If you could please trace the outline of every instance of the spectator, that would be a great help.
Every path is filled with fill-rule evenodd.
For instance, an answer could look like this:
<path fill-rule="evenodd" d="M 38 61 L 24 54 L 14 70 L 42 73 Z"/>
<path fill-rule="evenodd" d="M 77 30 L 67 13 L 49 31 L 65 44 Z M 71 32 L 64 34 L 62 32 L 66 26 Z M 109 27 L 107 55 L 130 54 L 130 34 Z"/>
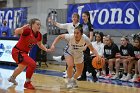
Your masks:
<path fill-rule="evenodd" d="M 97 51 L 100 56 L 103 57 L 104 51 L 103 37 L 105 35 L 101 32 L 96 32 L 95 37 L 95 41 L 93 42 L 92 43 L 93 46 Z M 99 69 L 98 71 L 97 69 L 97 73 L 96 75 L 98 78 L 101 74 L 101 69 Z M 93 54 L 91 54 L 92 58 L 94 58 L 96 56 Z"/>
<path fill-rule="evenodd" d="M 134 61 L 135 54 L 134 53 L 134 49 L 133 45 L 129 43 L 129 41 L 128 37 L 124 36 L 121 38 L 120 54 L 120 56 L 118 53 L 118 58 L 116 60 L 115 65 L 116 69 L 116 73 L 115 76 L 112 77 L 112 79 L 119 79 L 119 75 L 120 63 L 124 64 L 123 65 L 123 67 L 124 69 L 122 78 L 119 80 L 125 81 L 129 81 L 127 80 L 131 79 L 131 75 L 132 74 L 128 73 L 128 66 L 130 63 L 130 62 Z"/>
<path fill-rule="evenodd" d="M 119 54 L 119 49 L 117 45 L 116 45 L 111 37 L 112 36 L 107 35 L 109 36 L 106 36 L 106 45 L 104 47 L 104 52 L 105 64 L 103 68 L 103 75 L 102 76 L 107 79 L 112 77 L 113 73 L 113 66 L 116 60 L 115 54 L 116 55 L 118 52 Z M 107 71 L 109 67 L 109 74 Z"/>
<path fill-rule="evenodd" d="M 76 80 L 83 81 L 87 80 L 86 79 L 86 72 L 92 73 L 93 81 L 96 82 L 97 81 L 96 72 L 94 68 L 92 67 L 90 54 L 90 50 L 87 46 L 86 48 L 87 45 L 85 45 L 84 56 L 84 67 L 81 77 Z M 82 13 L 82 17 L 83 23 L 79 25 L 81 25 L 83 29 L 83 33 L 91 40 L 89 41 L 93 41 L 93 37 L 94 33 L 93 26 L 90 21 L 90 15 L 88 11 L 86 11 Z"/>
<path fill-rule="evenodd" d="M 135 72 L 132 79 L 128 78 L 129 79 L 131 79 L 128 81 L 133 82 L 137 82 L 138 74 L 138 61 L 140 58 L 140 37 L 138 36 L 134 38 L 133 41 L 134 50 L 135 58 L 133 62 L 132 60 L 128 66 L 128 73 L 131 74 L 132 70 L 132 68 L 136 69 L 135 70 Z M 133 67 L 133 66 L 134 66 L 135 67 Z"/>
<path fill-rule="evenodd" d="M 7 36 L 7 32 L 3 31 L 2 33 L 2 37 L 6 37 Z"/>
<path fill-rule="evenodd" d="M 0 28 L 0 36 L 2 36 L 3 31 L 5 33 L 6 31 L 7 35 L 6 36 L 10 37 L 11 35 L 11 29 L 7 26 L 7 22 L 8 21 L 4 20 L 1 27 Z"/>

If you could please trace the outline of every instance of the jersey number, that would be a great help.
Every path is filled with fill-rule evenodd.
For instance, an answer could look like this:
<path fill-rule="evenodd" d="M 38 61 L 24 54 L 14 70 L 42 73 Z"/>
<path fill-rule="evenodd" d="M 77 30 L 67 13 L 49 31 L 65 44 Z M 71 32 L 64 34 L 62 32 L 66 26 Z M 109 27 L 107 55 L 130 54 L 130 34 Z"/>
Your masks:
<path fill-rule="evenodd" d="M 35 44 L 30 43 L 29 46 L 29 48 L 32 48 Z"/>

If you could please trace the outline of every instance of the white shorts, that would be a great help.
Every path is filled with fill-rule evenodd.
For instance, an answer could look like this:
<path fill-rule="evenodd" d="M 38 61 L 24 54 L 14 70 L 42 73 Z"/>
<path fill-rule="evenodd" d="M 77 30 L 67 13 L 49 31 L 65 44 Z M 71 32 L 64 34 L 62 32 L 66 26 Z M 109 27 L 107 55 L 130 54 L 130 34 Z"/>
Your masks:
<path fill-rule="evenodd" d="M 78 64 L 83 62 L 84 61 L 83 57 L 84 58 L 83 52 L 82 54 L 77 52 L 76 53 L 72 53 L 69 49 L 69 46 L 65 46 L 67 47 L 64 49 L 64 56 L 72 56 L 74 59 L 74 64 Z"/>

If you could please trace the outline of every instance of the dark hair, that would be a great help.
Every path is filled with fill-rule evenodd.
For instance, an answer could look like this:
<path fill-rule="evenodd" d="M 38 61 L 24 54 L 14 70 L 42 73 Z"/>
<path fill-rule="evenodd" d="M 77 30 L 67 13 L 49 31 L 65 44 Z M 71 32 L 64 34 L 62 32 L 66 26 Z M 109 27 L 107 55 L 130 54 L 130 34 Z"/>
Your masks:
<path fill-rule="evenodd" d="M 29 25 L 31 26 L 37 21 L 41 21 L 39 19 L 35 18 L 29 20 Z"/>
<path fill-rule="evenodd" d="M 77 29 L 81 32 L 82 35 L 83 33 L 83 29 L 80 25 L 74 28 Z"/>
<path fill-rule="evenodd" d="M 140 38 L 140 35 L 138 34 L 133 34 L 131 35 L 134 41 L 135 38 Z"/>
<path fill-rule="evenodd" d="M 86 11 L 81 14 L 86 14 L 88 16 L 88 20 L 91 24 L 90 17 L 90 13 L 87 11 Z"/>
<path fill-rule="evenodd" d="M 138 48 L 139 47 L 140 49 L 140 37 L 135 37 L 133 40 L 133 41 L 138 40 L 139 44 Z"/>
<path fill-rule="evenodd" d="M 95 34 L 95 42 L 96 40 L 96 35 L 100 35 L 102 44 L 103 42 L 103 36 L 104 36 L 103 32 L 98 32 L 98 30 Z"/>

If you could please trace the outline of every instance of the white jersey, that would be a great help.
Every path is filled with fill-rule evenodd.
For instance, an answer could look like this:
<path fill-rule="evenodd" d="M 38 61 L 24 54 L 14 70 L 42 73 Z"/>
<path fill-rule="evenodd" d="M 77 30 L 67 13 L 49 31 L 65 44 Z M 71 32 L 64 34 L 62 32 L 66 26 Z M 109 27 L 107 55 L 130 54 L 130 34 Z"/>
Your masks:
<path fill-rule="evenodd" d="M 82 37 L 78 43 L 75 42 L 75 39 L 74 34 L 65 34 L 65 38 L 68 42 L 68 46 L 69 44 L 68 49 L 67 51 L 70 52 L 68 53 L 72 55 L 74 59 L 74 63 L 82 63 L 83 61 L 83 52 L 85 49 L 85 45 L 87 45 L 87 46 L 91 44 L 90 39 L 84 34 L 83 33 Z"/>
<path fill-rule="evenodd" d="M 75 27 L 76 27 L 81 23 L 77 23 L 74 27 L 73 23 L 67 23 L 63 24 L 57 23 L 56 26 L 60 28 L 65 29 L 67 30 L 69 34 L 73 34 L 74 32 Z"/>

